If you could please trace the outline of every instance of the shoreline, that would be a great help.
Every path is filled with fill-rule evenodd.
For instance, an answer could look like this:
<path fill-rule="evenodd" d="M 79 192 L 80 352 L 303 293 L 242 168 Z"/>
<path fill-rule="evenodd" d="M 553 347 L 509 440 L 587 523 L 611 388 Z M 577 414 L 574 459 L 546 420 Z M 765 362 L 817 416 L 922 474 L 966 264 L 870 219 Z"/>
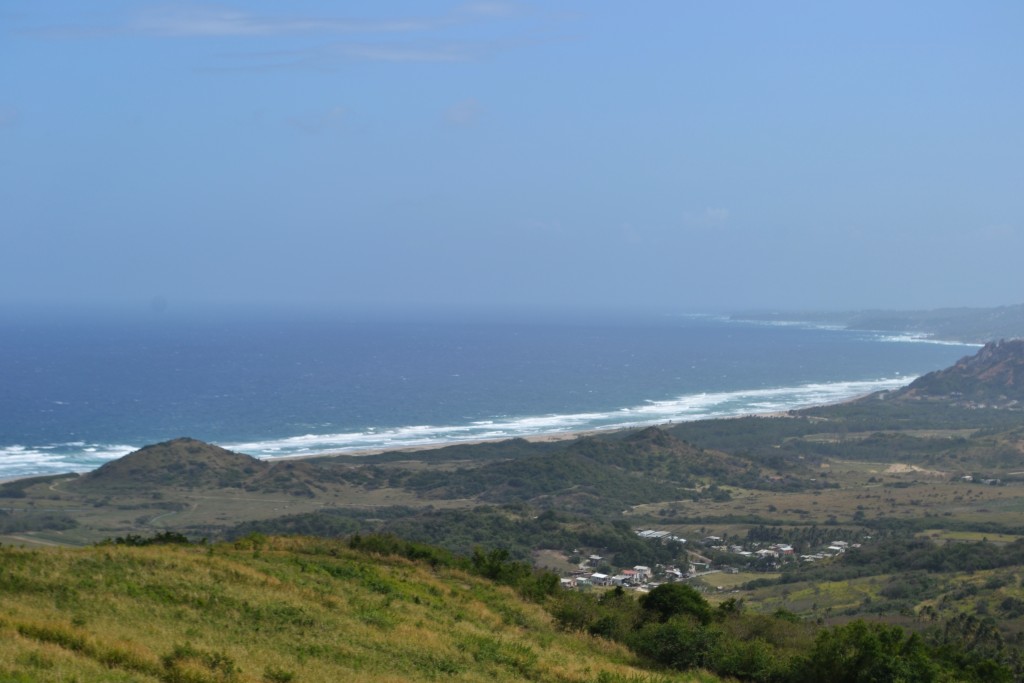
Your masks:
<path fill-rule="evenodd" d="M 240 439 L 221 441 L 188 430 L 178 435 L 193 436 L 236 452 L 248 454 L 262 461 L 299 460 L 345 456 L 352 459 L 389 453 L 410 454 L 454 446 L 490 444 L 519 439 L 535 443 L 568 441 L 587 436 L 642 429 L 652 426 L 666 427 L 684 422 L 742 418 L 752 416 L 775 417 L 813 408 L 854 401 L 867 394 L 898 388 L 916 379 L 915 375 L 901 376 L 898 370 L 896 374 L 868 380 L 821 380 L 789 385 L 707 392 L 694 392 L 663 399 L 641 401 L 618 409 L 597 408 L 587 412 L 550 415 L 502 416 L 462 425 L 456 422 L 392 428 L 336 428 L 343 433 L 322 435 L 309 433 L 281 437 L 263 436 L 244 441 Z M 0 474 L 0 484 L 31 478 L 87 473 L 149 444 L 130 445 L 116 440 L 92 445 L 85 451 L 100 451 L 93 456 L 60 448 L 43 458 L 41 449 L 54 449 L 54 445 L 12 446 L 12 472 Z M 753 322 L 748 319 L 733 317 L 734 321 Z M 44 467 L 33 467 L 37 458 Z M 316 429 L 310 424 L 303 429 Z"/>
<path fill-rule="evenodd" d="M 574 440 L 582 437 L 643 430 L 653 427 L 662 428 L 684 423 L 684 421 L 669 421 L 644 426 L 597 428 L 519 436 L 469 439 L 449 442 L 415 445 L 393 448 L 372 448 L 273 458 L 260 458 L 265 461 L 286 460 L 303 460 L 319 458 L 350 457 L 361 457 L 391 453 L 411 453 L 441 449 L 455 446 L 489 444 L 515 440 L 522 440 L 532 443 L 551 443 Z M 792 411 L 774 411 L 768 412 L 706 418 L 685 422 L 690 423 L 709 421 L 755 418 L 771 419 L 792 418 Z M 837 405 L 858 400 L 870 394 L 864 394 L 847 400 L 828 402 L 806 407 L 811 408 Z"/>
<path fill-rule="evenodd" d="M 406 453 L 410 454 L 447 448 L 455 446 L 469 446 L 500 443 L 519 439 L 532 443 L 554 443 L 573 440 L 583 437 L 641 430 L 653 427 L 663 428 L 680 424 L 684 421 L 669 421 L 644 426 L 597 428 L 529 435 L 471 439 L 387 448 L 382 447 L 286 456 L 259 458 L 246 453 L 241 453 L 264 462 L 293 461 L 346 457 L 358 458 L 391 453 Z M 744 419 L 748 418 L 773 419 L 793 419 L 792 411 L 774 411 L 769 412 L 705 418 L 691 422 Z M 57 477 L 73 475 L 82 476 L 89 472 L 64 471 L 47 474 L 39 474 L 0 478 L 0 486 L 13 482 L 46 477 Z M 864 394 L 849 399 L 807 406 L 807 408 L 837 405 L 858 400 L 870 394 Z"/>

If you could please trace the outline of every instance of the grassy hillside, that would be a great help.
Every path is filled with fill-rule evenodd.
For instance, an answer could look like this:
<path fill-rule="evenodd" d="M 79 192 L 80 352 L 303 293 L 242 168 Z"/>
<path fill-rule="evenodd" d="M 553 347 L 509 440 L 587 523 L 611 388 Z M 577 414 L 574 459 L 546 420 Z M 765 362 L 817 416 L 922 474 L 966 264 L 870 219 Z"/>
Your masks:
<path fill-rule="evenodd" d="M 654 676 L 634 667 L 635 659 L 624 647 L 601 639 L 558 631 L 543 608 L 520 599 L 514 591 L 453 568 L 353 551 L 345 543 L 314 539 L 253 538 L 233 544 L 124 546 L 29 550 L 0 546 L 0 681 L 153 681 L 197 683 L 223 681 L 271 683 L 325 681 L 544 681 L 573 682 L 716 681 L 709 675 Z"/>

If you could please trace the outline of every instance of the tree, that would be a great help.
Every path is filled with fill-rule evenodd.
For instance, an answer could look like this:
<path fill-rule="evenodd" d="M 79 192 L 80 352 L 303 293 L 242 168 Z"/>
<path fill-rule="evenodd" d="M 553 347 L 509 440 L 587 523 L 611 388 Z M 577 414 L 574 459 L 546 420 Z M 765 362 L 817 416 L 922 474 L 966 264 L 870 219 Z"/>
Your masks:
<path fill-rule="evenodd" d="M 938 680 L 939 667 L 931 657 L 927 647 L 916 634 L 908 636 L 899 627 L 880 624 L 869 624 L 859 620 L 842 626 L 820 632 L 809 655 L 797 663 L 793 678 L 797 682 L 814 683 L 825 680 L 835 683 L 928 683 Z"/>
<path fill-rule="evenodd" d="M 680 670 L 684 670 L 696 667 L 708 667 L 711 662 L 711 656 L 717 645 L 721 634 L 695 622 L 690 618 L 680 615 L 664 623 L 648 623 L 629 637 L 628 644 L 638 654 L 660 665 Z"/>
<path fill-rule="evenodd" d="M 707 625 L 712 619 L 713 611 L 706 599 L 695 589 L 687 585 L 674 583 L 660 585 L 641 598 L 639 603 L 643 609 L 659 621 L 663 623 L 678 615 L 688 615 L 694 618 L 702 624 Z"/>

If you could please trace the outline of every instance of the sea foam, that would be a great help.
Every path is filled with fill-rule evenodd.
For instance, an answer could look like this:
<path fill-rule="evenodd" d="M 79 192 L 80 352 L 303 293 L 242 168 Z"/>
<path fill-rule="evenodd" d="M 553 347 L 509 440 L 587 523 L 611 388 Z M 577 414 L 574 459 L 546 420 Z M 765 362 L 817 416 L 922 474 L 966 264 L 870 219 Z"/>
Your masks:
<path fill-rule="evenodd" d="M 420 425 L 333 434 L 308 434 L 280 439 L 220 444 L 226 448 L 266 459 L 340 453 L 352 453 L 453 444 L 476 441 L 565 434 L 580 431 L 595 431 L 634 428 L 666 423 L 779 412 L 841 401 L 877 391 L 896 389 L 909 383 L 914 377 L 898 377 L 867 381 L 849 381 L 805 384 L 799 386 L 684 395 L 670 400 L 660 400 L 604 412 L 588 412 L 517 417 L 497 417 L 461 425 Z"/>
<path fill-rule="evenodd" d="M 879 340 L 884 342 L 905 343 L 921 343 L 948 346 L 957 346 L 979 348 L 985 345 L 981 343 L 963 342 L 937 339 L 933 338 L 926 334 L 910 333 L 905 333 L 901 334 L 880 334 Z"/>
<path fill-rule="evenodd" d="M 82 442 L 67 442 L 37 446 L 28 446 L 17 444 L 0 447 L 0 479 L 16 478 L 73 472 L 84 472 L 93 470 L 107 462 L 121 457 L 137 449 L 137 446 L 121 444 L 98 444 Z"/>
<path fill-rule="evenodd" d="M 601 431 L 643 427 L 666 423 L 773 413 L 837 402 L 877 391 L 896 389 L 912 381 L 913 377 L 897 377 L 868 381 L 848 381 L 804 384 L 799 386 L 690 394 L 667 400 L 658 400 L 608 411 L 524 416 L 503 416 L 451 425 L 414 425 L 324 434 L 304 434 L 275 439 L 221 443 L 225 448 L 263 459 L 273 459 L 341 453 L 353 454 L 525 437 L 554 436 L 583 431 Z M 144 445 L 100 444 L 79 441 L 35 446 L 15 445 L 0 447 L 0 479 L 92 470 L 106 462 L 126 455 Z"/>

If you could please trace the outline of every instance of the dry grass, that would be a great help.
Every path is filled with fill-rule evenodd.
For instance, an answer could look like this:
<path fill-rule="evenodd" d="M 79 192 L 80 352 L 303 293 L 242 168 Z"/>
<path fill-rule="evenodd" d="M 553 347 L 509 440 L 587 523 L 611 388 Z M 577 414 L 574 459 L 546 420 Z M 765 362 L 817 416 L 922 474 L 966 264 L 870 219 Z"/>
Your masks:
<path fill-rule="evenodd" d="M 396 558 L 372 558 L 352 552 L 344 544 L 312 539 L 272 539 L 256 546 L 118 547 L 30 550 L 0 547 L 0 680 L 35 681 L 248 681 L 507 681 L 528 680 L 589 683 L 600 673 L 647 679 L 626 650 L 605 641 L 557 631 L 541 606 L 520 600 L 513 592 L 452 569 L 433 569 Z M 697 680 L 683 675 L 671 680 Z"/>
<path fill-rule="evenodd" d="M 1011 543 L 1020 539 L 1020 536 L 1008 534 L 964 531 L 957 531 L 941 529 L 930 529 L 918 534 L 918 536 L 941 542 L 951 541 L 970 542 L 987 542 L 999 544 Z"/>
<path fill-rule="evenodd" d="M 947 517 L 969 522 L 994 522 L 1017 525 L 1024 510 L 1024 486 L 1019 483 L 997 486 L 963 482 L 951 475 L 939 477 L 934 472 L 891 464 L 833 461 L 822 468 L 823 480 L 840 484 L 839 488 L 785 493 L 729 488 L 732 499 L 728 501 L 683 501 L 661 502 L 637 506 L 628 512 L 630 516 L 654 516 L 666 509 L 675 509 L 675 515 L 664 517 L 662 527 L 692 535 L 699 526 L 686 520 L 755 517 L 785 524 L 807 525 L 832 523 L 857 524 L 860 519 Z M 744 533 L 752 525 L 729 523 L 729 534 Z M 723 524 L 713 524 L 715 531 L 726 530 Z"/>

